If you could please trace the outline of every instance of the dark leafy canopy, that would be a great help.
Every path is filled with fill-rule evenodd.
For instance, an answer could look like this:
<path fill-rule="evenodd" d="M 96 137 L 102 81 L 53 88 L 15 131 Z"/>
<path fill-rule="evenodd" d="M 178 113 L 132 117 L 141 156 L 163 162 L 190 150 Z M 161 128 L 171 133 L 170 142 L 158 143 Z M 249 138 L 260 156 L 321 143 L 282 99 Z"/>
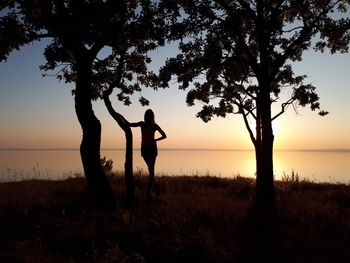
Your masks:
<path fill-rule="evenodd" d="M 163 43 L 162 23 L 154 17 L 156 10 L 156 5 L 149 0 L 25 0 L 11 1 L 0 0 L 2 10 L 0 24 L 1 31 L 9 35 L 11 30 L 15 27 L 16 33 L 3 43 L 1 49 L 1 58 L 5 58 L 12 50 L 32 41 L 46 38 L 47 44 L 44 52 L 47 62 L 40 68 L 45 71 L 54 71 L 54 75 L 63 80 L 75 83 L 74 96 L 76 114 L 82 130 L 82 140 L 80 146 L 80 154 L 89 191 L 95 205 L 101 208 L 115 205 L 115 198 L 110 184 L 101 165 L 100 159 L 101 125 L 93 110 L 91 100 L 96 99 L 103 95 L 110 95 L 114 88 L 118 88 L 118 99 L 128 105 L 130 101 L 129 96 L 141 90 L 141 85 L 147 85 L 152 79 L 153 73 L 148 73 L 146 65 L 150 62 L 147 52 L 153 49 L 158 45 Z M 147 100 L 141 97 L 140 102 L 147 105 Z"/>
<path fill-rule="evenodd" d="M 14 1 L 8 1 L 0 0 L 0 15 L 1 13 L 0 20 L 0 61 L 6 60 L 8 56 L 13 50 L 18 49 L 23 45 L 32 41 L 31 37 L 26 30 L 24 25 L 22 21 L 18 20 L 16 13 L 12 10 L 8 9 L 14 7 Z"/>
<path fill-rule="evenodd" d="M 197 116 L 208 122 L 214 115 L 224 117 L 229 113 L 235 113 L 242 114 L 245 119 L 249 116 L 257 119 L 255 111 L 258 101 L 258 94 L 264 89 L 269 89 L 271 103 L 279 102 L 282 91 L 289 89 L 291 96 L 281 104 L 281 111 L 271 117 L 272 121 L 283 113 L 288 105 L 310 106 L 311 110 L 319 110 L 320 116 L 328 113 L 320 109 L 319 98 L 312 84 L 304 84 L 306 75 L 298 76 L 293 72 L 292 63 L 302 60 L 303 52 L 311 48 L 322 52 L 327 48 L 333 53 L 338 51 L 347 52 L 350 38 L 348 10 L 350 1 L 312 0 L 293 0 L 289 1 L 281 0 L 239 0 L 233 1 L 225 0 L 179 1 L 163 0 L 162 6 L 170 24 L 173 24 L 169 33 L 170 38 L 180 41 L 180 53 L 177 57 L 169 59 L 160 72 L 163 87 L 167 85 L 174 73 L 181 84 L 180 88 L 187 89 L 192 81 L 194 83 L 188 93 L 187 100 L 188 105 L 193 105 L 196 100 L 205 104 Z"/>
<path fill-rule="evenodd" d="M 118 98 L 126 104 L 130 104 L 130 95 L 141 90 L 141 85 L 148 85 L 154 74 L 147 72 L 147 65 L 152 60 L 147 56 L 147 52 L 163 42 L 163 35 L 161 31 L 161 23 L 155 23 L 161 20 L 152 19 L 155 15 L 155 5 L 149 1 L 77 0 L 26 0 L 22 1 L 1 1 L 2 6 L 6 6 L 7 15 L 1 18 L 1 36 L 2 40 L 0 45 L 1 59 L 5 58 L 13 48 L 17 48 L 31 41 L 46 38 L 51 40 L 44 52 L 47 63 L 40 68 L 45 71 L 51 71 L 55 70 L 54 74 L 61 80 L 76 82 L 76 67 L 77 56 L 85 56 L 88 63 L 92 63 L 93 74 L 90 95 L 92 99 L 97 99 L 103 90 L 116 87 L 119 89 Z M 140 102 L 147 105 L 147 100 L 141 97 Z"/>

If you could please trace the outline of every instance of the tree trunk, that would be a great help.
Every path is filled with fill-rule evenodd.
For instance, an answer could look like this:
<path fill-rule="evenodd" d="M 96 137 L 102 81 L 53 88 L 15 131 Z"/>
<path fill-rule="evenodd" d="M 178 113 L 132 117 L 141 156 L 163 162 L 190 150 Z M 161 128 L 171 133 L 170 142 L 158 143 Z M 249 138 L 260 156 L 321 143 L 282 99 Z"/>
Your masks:
<path fill-rule="evenodd" d="M 273 145 L 274 137 L 272 128 L 271 113 L 271 103 L 269 94 L 268 89 L 264 89 L 268 91 L 262 92 L 266 94 L 264 94 L 260 97 L 258 105 L 257 105 L 259 113 L 257 123 L 257 132 L 257 141 L 255 145 L 256 161 L 257 168 L 256 183 L 256 202 L 273 202 L 275 198 L 274 186 L 273 165 Z"/>
<path fill-rule="evenodd" d="M 127 120 L 120 114 L 116 112 L 113 108 L 111 103 L 109 99 L 109 96 L 106 92 L 103 96 L 106 107 L 108 111 L 118 124 L 123 130 L 125 134 L 126 142 L 126 148 L 124 168 L 125 172 L 126 194 L 126 205 L 130 208 L 134 207 L 134 190 L 133 167 L 133 136 L 132 131 Z"/>
<path fill-rule="evenodd" d="M 126 143 L 125 164 L 124 163 L 125 174 L 126 190 L 127 202 L 127 206 L 129 207 L 133 207 L 134 205 L 134 190 L 133 169 L 133 135 L 130 127 L 128 126 L 123 129 L 125 133 Z"/>
<path fill-rule="evenodd" d="M 261 202 L 270 202 L 274 201 L 274 189 L 273 166 L 273 143 L 274 139 L 272 127 L 271 112 L 271 100 L 270 96 L 271 88 L 271 80 L 275 79 L 271 75 L 271 54 L 270 45 L 271 41 L 269 33 L 267 34 L 269 26 L 266 18 L 264 1 L 260 0 L 256 2 L 257 14 L 256 26 L 257 34 L 257 42 L 259 50 L 259 66 L 257 74 L 257 78 L 259 85 L 259 89 L 257 101 L 257 124 L 259 121 L 259 129 L 260 137 L 255 140 L 260 143 L 255 143 L 256 151 L 257 172 L 256 183 L 256 201 Z"/>
<path fill-rule="evenodd" d="M 101 126 L 100 122 L 95 115 L 92 106 L 90 92 L 91 94 L 91 85 L 90 81 L 91 73 L 90 64 L 85 61 L 81 61 L 77 63 L 77 77 L 75 99 L 75 108 L 78 119 L 82 129 L 82 141 L 80 147 L 80 151 L 84 172 L 88 186 L 89 193 L 91 194 L 93 204 L 99 208 L 113 207 L 116 203 L 114 195 L 109 181 L 101 165 L 100 158 Z"/>

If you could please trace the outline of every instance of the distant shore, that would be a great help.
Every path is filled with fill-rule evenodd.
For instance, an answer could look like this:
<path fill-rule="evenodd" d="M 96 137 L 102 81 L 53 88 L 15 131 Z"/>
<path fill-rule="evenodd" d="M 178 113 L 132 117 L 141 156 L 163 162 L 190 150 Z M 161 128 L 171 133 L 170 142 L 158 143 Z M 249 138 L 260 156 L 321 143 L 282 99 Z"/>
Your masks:
<path fill-rule="evenodd" d="M 297 149 L 274 149 L 274 151 L 279 152 L 279 151 L 286 152 L 350 152 L 350 148 L 311 148 L 299 149 L 295 148 Z M 159 150 L 162 151 L 254 151 L 254 149 L 237 149 L 215 148 L 161 148 L 160 146 Z M 0 148 L 0 151 L 79 151 L 79 148 L 11 148 L 3 147 L 5 148 Z M 101 148 L 101 151 L 123 151 L 126 149 L 122 148 Z M 141 148 L 136 148 L 133 150 L 139 151 L 140 149 Z"/>

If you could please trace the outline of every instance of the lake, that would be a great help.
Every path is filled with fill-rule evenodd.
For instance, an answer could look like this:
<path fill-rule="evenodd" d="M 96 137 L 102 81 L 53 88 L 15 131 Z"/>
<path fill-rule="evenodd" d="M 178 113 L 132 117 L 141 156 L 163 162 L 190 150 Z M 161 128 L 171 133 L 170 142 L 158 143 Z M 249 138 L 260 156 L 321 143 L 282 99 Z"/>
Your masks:
<path fill-rule="evenodd" d="M 246 177 L 255 177 L 255 162 L 254 151 L 216 150 L 164 150 L 160 149 L 156 165 L 156 175 L 208 175 L 224 177 L 231 177 L 239 175 Z M 27 179 L 40 179 L 59 180 L 71 177 L 82 176 L 82 167 L 78 150 L 0 150 L 0 181 L 17 181 Z M 333 182 L 350 183 L 350 151 L 275 151 L 274 156 L 274 170 L 275 178 L 279 180 L 285 175 L 291 175 L 293 171 L 301 177 L 317 182 Z M 124 159 L 124 150 L 102 150 L 100 155 L 113 160 L 113 170 L 123 171 Z M 134 150 L 134 171 L 140 170 L 147 171 L 147 168 L 141 156 L 139 150 Z"/>

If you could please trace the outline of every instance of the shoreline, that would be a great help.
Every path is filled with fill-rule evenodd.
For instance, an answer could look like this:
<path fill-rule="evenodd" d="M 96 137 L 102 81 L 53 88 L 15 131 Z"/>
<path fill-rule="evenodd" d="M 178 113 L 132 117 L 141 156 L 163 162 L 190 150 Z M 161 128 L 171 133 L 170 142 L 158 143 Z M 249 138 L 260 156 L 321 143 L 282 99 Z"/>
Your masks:
<path fill-rule="evenodd" d="M 274 149 L 275 152 L 341 152 L 348 153 L 350 152 L 350 148 L 306 148 L 304 149 Z M 163 148 L 159 147 L 158 150 L 161 151 L 226 151 L 239 152 L 254 151 L 254 149 L 237 149 L 215 148 Z M 19 148 L 5 147 L 0 149 L 0 151 L 3 152 L 10 151 L 8 152 L 17 151 L 79 151 L 79 148 Z M 101 148 L 101 151 L 124 151 L 124 148 Z M 134 148 L 133 151 L 140 151 L 140 148 Z"/>

